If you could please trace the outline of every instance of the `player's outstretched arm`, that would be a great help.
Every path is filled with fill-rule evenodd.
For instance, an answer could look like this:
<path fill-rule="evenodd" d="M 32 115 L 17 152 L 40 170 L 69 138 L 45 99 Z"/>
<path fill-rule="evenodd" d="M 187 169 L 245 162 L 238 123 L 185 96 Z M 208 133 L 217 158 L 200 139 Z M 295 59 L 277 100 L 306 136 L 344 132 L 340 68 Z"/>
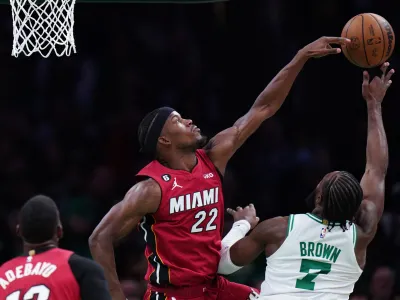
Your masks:
<path fill-rule="evenodd" d="M 160 203 L 161 197 L 161 190 L 158 184 L 152 179 L 148 179 L 138 183 L 129 190 L 123 200 L 115 205 L 110 210 L 95 229 L 89 239 L 90 250 L 93 257 L 103 268 L 113 300 L 125 300 L 118 278 L 116 270 L 115 260 L 113 247 L 114 243 L 121 239 L 131 232 L 134 227 L 138 224 L 143 216 L 147 214 L 156 212 Z"/>
<path fill-rule="evenodd" d="M 367 104 L 368 118 L 368 129 L 366 153 L 366 169 L 361 181 L 361 185 L 364 195 L 364 199 L 362 203 L 356 219 L 357 223 L 368 233 L 374 233 L 377 225 L 383 213 L 384 207 L 385 180 L 388 164 L 388 146 L 382 118 L 381 104 L 388 89 L 392 82 L 389 78 L 394 74 L 394 70 L 386 71 L 390 63 L 384 63 L 381 68 L 383 75 L 380 77 L 375 77 L 370 83 L 368 71 L 364 71 L 363 77 L 362 94 Z"/>
<path fill-rule="evenodd" d="M 251 135 L 258 129 L 262 122 L 271 117 L 278 111 L 289 92 L 297 76 L 309 58 L 314 57 L 320 57 L 341 52 L 341 48 L 332 48 L 330 44 L 342 44 L 350 42 L 348 39 L 336 37 L 323 37 L 306 46 L 298 52 L 291 62 L 284 67 L 272 80 L 257 98 L 250 110 L 242 117 L 235 122 L 233 126 L 221 132 L 214 137 L 205 148 L 208 152 L 209 156 L 220 172 L 224 173 L 227 162 L 235 152 L 247 139 Z"/>
<path fill-rule="evenodd" d="M 241 267 L 249 264 L 257 258 L 268 246 L 272 246 L 279 243 L 284 237 L 287 226 L 287 219 L 280 217 L 269 219 L 262 222 L 257 226 L 254 229 L 249 235 L 237 241 L 225 249 L 222 249 L 218 272 L 222 274 L 230 274 L 240 269 Z M 234 230 L 235 226 L 231 229 Z"/>

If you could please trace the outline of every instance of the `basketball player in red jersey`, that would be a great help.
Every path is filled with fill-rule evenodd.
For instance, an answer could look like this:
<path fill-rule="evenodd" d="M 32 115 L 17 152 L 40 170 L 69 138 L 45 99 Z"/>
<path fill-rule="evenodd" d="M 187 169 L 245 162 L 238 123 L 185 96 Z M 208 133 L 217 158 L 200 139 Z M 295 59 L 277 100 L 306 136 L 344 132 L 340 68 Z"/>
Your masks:
<path fill-rule="evenodd" d="M 113 243 L 125 236 L 138 224 L 143 231 L 147 245 L 145 253 L 148 260 L 148 270 L 145 278 L 150 282 L 144 299 L 173 299 L 177 300 L 194 299 L 246 300 L 252 292 L 251 288 L 230 282 L 217 275 L 221 247 L 224 207 L 221 178 L 224 174 L 227 163 L 234 153 L 261 124 L 265 120 L 274 115 L 282 104 L 299 72 L 310 57 L 317 57 L 340 53 L 340 49 L 334 49 L 329 45 L 349 43 L 348 39 L 333 37 L 323 37 L 301 49 L 289 64 L 283 68 L 259 96 L 247 114 L 237 120 L 233 126 L 219 133 L 208 142 L 191 120 L 185 119 L 176 111 L 167 107 L 157 109 L 146 115 L 139 127 L 139 140 L 143 152 L 153 155 L 155 159 L 138 173 L 139 182 L 130 189 L 123 200 L 114 206 L 95 229 L 89 240 L 92 255 L 103 267 L 114 300 L 125 300 L 116 272 L 113 248 Z M 251 226 L 258 222 L 251 218 Z"/>
<path fill-rule="evenodd" d="M 43 196 L 36 196 L 27 201 L 21 210 L 17 231 L 24 243 L 24 254 L 5 263 L 0 268 L 0 300 L 111 300 L 106 280 L 101 267 L 93 261 L 79 256 L 70 251 L 58 248 L 58 241 L 62 235 L 62 229 L 56 204 L 50 198 Z"/>

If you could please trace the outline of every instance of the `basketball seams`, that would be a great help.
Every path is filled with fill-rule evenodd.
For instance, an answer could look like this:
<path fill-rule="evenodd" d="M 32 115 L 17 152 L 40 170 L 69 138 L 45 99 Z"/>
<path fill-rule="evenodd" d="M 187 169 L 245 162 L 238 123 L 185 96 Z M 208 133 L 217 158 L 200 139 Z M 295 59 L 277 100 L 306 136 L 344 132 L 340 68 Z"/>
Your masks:
<path fill-rule="evenodd" d="M 345 46 L 347 54 L 348 54 L 348 58 L 352 61 L 352 63 L 360 67 L 362 67 L 352 58 L 351 53 L 351 51 L 349 51 L 347 43 Z M 348 31 L 351 26 L 351 25 L 354 21 L 359 15 L 358 15 L 354 17 L 348 22 L 348 24 L 345 35 L 346 38 L 350 38 L 348 36 Z"/>
<path fill-rule="evenodd" d="M 382 57 L 380 61 L 379 60 L 379 64 L 380 66 L 383 62 L 385 56 L 386 44 L 386 40 L 384 34 L 384 32 L 380 23 L 378 20 L 373 14 L 369 13 L 370 16 L 375 20 L 378 25 L 380 30 L 381 30 L 383 42 Z"/>
<path fill-rule="evenodd" d="M 370 66 L 370 65 L 367 54 L 366 49 L 365 39 L 364 28 L 364 16 L 362 15 L 360 15 L 362 19 L 361 20 L 362 23 L 361 24 L 362 37 L 364 53 L 365 55 L 367 65 Z"/>

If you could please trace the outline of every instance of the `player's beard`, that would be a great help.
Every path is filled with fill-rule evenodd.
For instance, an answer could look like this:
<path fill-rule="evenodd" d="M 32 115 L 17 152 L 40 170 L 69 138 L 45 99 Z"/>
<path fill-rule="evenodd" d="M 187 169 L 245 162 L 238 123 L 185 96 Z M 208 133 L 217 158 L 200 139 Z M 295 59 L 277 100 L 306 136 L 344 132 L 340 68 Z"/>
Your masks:
<path fill-rule="evenodd" d="M 194 143 L 188 144 L 181 144 L 177 147 L 185 152 L 194 152 L 198 149 L 200 149 L 204 147 L 207 143 L 208 140 L 206 136 L 201 135 L 201 137 L 197 139 L 196 140 Z"/>

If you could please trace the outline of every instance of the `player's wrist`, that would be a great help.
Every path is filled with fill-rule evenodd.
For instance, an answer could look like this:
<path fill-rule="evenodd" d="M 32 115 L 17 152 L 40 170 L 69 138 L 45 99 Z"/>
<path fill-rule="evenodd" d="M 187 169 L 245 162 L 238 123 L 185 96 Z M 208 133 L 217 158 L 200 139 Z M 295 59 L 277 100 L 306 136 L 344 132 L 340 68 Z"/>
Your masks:
<path fill-rule="evenodd" d="M 250 222 L 244 219 L 236 221 L 235 221 L 232 226 L 232 228 L 234 228 L 241 231 L 241 232 L 244 236 L 250 231 L 251 227 L 251 226 Z"/>
<path fill-rule="evenodd" d="M 374 98 L 370 98 L 372 99 L 367 98 L 366 100 L 367 104 L 367 108 L 369 113 L 374 112 L 381 112 L 381 102 L 378 101 Z"/>
<path fill-rule="evenodd" d="M 301 49 L 297 52 L 297 53 L 295 57 L 296 59 L 300 61 L 305 62 L 312 56 L 308 55 L 307 49 L 305 47 Z"/>

